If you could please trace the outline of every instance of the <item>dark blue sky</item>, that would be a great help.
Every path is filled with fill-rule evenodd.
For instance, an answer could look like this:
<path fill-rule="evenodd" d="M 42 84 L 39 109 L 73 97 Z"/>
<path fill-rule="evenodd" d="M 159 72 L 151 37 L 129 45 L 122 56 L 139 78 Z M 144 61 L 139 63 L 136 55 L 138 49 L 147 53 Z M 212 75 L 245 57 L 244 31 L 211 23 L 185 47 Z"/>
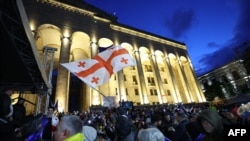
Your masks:
<path fill-rule="evenodd" d="M 105 11 L 118 17 L 118 22 L 139 29 L 168 38 L 185 43 L 188 49 L 188 52 L 196 73 L 198 76 L 210 71 L 227 63 L 233 61 L 235 55 L 232 48 L 239 46 L 245 43 L 250 44 L 250 0 L 84 0 L 87 2 Z"/>

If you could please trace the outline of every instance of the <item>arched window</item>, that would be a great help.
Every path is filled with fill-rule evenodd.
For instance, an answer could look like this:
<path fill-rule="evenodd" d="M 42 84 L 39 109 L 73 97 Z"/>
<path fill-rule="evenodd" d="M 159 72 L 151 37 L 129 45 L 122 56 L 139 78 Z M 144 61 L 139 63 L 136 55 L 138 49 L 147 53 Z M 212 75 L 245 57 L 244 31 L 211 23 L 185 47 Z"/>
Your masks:
<path fill-rule="evenodd" d="M 228 80 L 226 76 L 224 75 L 222 75 L 221 78 L 222 81 L 226 83 L 228 82 Z"/>
<path fill-rule="evenodd" d="M 237 71 L 232 71 L 232 75 L 234 79 L 235 80 L 240 79 L 240 76 Z"/>

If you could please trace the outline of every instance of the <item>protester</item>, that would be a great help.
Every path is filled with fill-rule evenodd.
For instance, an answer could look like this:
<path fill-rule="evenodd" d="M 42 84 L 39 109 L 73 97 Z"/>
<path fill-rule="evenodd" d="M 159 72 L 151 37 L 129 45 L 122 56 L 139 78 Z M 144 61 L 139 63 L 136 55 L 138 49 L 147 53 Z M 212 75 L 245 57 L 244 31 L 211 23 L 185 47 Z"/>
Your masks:
<path fill-rule="evenodd" d="M 4 141 L 8 141 L 9 140 L 13 141 L 17 141 L 18 139 L 16 135 L 14 126 L 12 122 L 12 115 L 13 111 L 11 98 L 10 96 L 14 93 L 14 89 L 10 88 L 6 88 L 0 95 L 0 139 Z"/>
<path fill-rule="evenodd" d="M 136 141 L 138 130 L 128 117 L 127 118 L 125 110 L 121 107 L 120 107 L 116 109 L 118 115 L 117 116 L 116 122 L 115 124 L 116 136 L 114 140 L 117 141 Z"/>
<path fill-rule="evenodd" d="M 222 121 L 222 119 L 218 113 L 217 111 L 210 109 L 205 109 L 198 115 L 197 120 L 198 124 L 202 130 L 204 137 L 199 140 L 204 141 L 223 141 L 223 137 L 224 135 L 223 133 L 224 129 Z"/>
<path fill-rule="evenodd" d="M 56 126 L 52 126 L 52 119 L 55 115 L 54 114 L 54 108 L 50 107 L 49 106 L 48 111 L 46 115 L 46 119 L 47 117 L 48 121 L 47 125 L 46 125 L 44 130 L 43 133 L 42 137 L 44 141 L 51 141 L 52 139 L 52 131 L 56 130 L 55 129 L 54 127 Z"/>
<path fill-rule="evenodd" d="M 192 140 L 186 128 L 186 126 L 189 122 L 189 121 L 186 114 L 182 111 L 177 111 L 175 117 L 178 123 L 176 127 L 169 127 L 168 130 L 169 138 L 174 141 L 190 141 Z"/>
<path fill-rule="evenodd" d="M 83 141 L 85 138 L 83 134 L 82 133 L 82 122 L 80 118 L 78 116 L 74 115 L 64 115 L 60 120 L 56 128 L 56 131 L 54 133 L 54 141 Z"/>
<path fill-rule="evenodd" d="M 159 129 L 155 128 L 148 128 L 146 129 L 141 129 L 138 134 L 138 141 L 165 141 L 165 137 L 161 131 Z"/>
<path fill-rule="evenodd" d="M 199 114 L 197 113 L 192 113 L 190 116 L 189 120 L 190 122 L 186 124 L 186 129 L 188 133 L 192 139 L 193 141 L 197 141 L 195 140 L 197 139 L 202 135 L 203 135 L 201 132 L 201 131 L 197 122 L 197 118 Z"/>
<path fill-rule="evenodd" d="M 156 128 L 160 130 L 162 123 L 162 117 L 158 114 L 153 114 L 149 122 L 147 122 L 147 128 Z"/>
<path fill-rule="evenodd" d="M 86 126 L 83 126 L 82 132 L 85 138 L 84 141 L 95 141 L 95 140 L 97 136 L 97 131 L 94 127 L 88 126 L 84 125 Z"/>
<path fill-rule="evenodd" d="M 25 99 L 24 99 L 20 97 L 19 96 L 17 103 L 13 105 L 13 118 L 14 122 L 17 127 L 21 127 L 26 121 L 26 109 L 24 105 Z"/>
<path fill-rule="evenodd" d="M 14 89 L 10 87 L 11 88 L 8 88 L 4 89 L 2 93 L 0 95 L 0 101 L 1 101 L 0 105 L 1 111 L 0 109 L 0 114 L 4 116 L 4 118 L 3 116 L 4 120 L 7 120 L 12 121 L 13 119 L 12 120 L 13 111 L 13 107 L 12 103 L 11 96 L 14 92 Z"/>
<path fill-rule="evenodd" d="M 171 127 L 175 127 L 175 125 L 173 121 L 173 117 L 172 119 L 171 114 L 170 112 L 166 112 L 162 114 L 164 115 L 163 116 L 162 127 L 161 128 L 164 135 L 168 137 L 169 136 L 168 132 L 168 128 Z"/>
<path fill-rule="evenodd" d="M 106 134 L 104 133 L 99 132 L 98 131 L 97 136 L 95 141 L 114 141 L 109 139 L 108 139 Z"/>

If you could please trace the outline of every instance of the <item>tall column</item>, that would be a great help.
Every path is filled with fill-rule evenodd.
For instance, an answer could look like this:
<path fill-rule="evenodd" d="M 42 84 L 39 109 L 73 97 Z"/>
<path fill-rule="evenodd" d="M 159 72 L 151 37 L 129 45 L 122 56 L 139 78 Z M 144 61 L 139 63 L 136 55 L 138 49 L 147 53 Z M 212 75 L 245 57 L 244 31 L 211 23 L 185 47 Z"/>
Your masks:
<path fill-rule="evenodd" d="M 157 64 L 157 60 L 155 54 L 153 54 L 151 55 L 152 59 L 150 59 L 151 61 L 152 66 L 153 64 L 154 71 L 153 71 L 155 76 L 154 79 L 155 77 L 157 84 L 156 82 L 156 86 L 158 86 L 158 98 L 161 105 L 163 103 L 162 98 L 163 93 L 164 95 L 164 91 L 162 81 L 160 74 L 160 72 Z"/>
<path fill-rule="evenodd" d="M 186 94 L 187 102 L 191 102 L 192 97 L 191 94 L 189 82 L 187 81 L 187 77 L 184 71 L 184 67 L 179 57 L 178 58 L 178 64 L 180 68 L 182 76 L 182 78 L 183 78 L 185 83 L 184 84 L 186 87 L 187 93 Z"/>
<path fill-rule="evenodd" d="M 91 91 L 90 96 L 90 104 L 93 105 L 99 105 L 101 104 L 101 100 L 100 96 L 99 91 L 96 90 L 99 90 L 98 86 L 95 91 L 95 89 L 91 88 L 90 89 L 90 93 Z M 98 54 L 98 46 L 96 42 L 92 41 L 91 46 L 91 58 L 96 55 Z"/>
<path fill-rule="evenodd" d="M 224 84 L 225 88 L 224 86 L 225 91 L 224 95 L 226 99 L 229 99 L 232 95 L 230 90 L 228 86 L 228 84 L 232 85 L 230 84 L 232 83 L 228 83 L 233 80 L 234 80 L 234 78 L 231 72 L 232 71 L 226 70 L 225 69 L 226 77 L 227 81 L 225 83 L 224 79 L 221 79 L 223 84 Z"/>
<path fill-rule="evenodd" d="M 138 72 L 137 72 L 139 79 L 139 84 L 138 82 L 140 89 L 141 93 L 140 94 L 141 103 L 143 104 L 147 104 L 148 103 L 148 99 L 147 95 L 146 86 L 144 75 L 143 68 L 142 69 L 142 64 L 140 54 L 140 52 L 138 51 L 133 52 L 135 53 L 135 57 L 137 64 L 137 68 Z"/>
<path fill-rule="evenodd" d="M 174 103 L 178 103 L 180 101 L 180 97 L 178 93 L 177 92 L 176 87 L 175 83 L 176 85 L 176 81 L 174 77 L 176 75 L 174 75 L 172 67 L 168 56 L 166 56 L 165 62 L 170 74 L 170 76 L 173 76 L 171 77 L 170 77 L 173 89 L 174 89 L 174 93 L 172 94 L 174 99 Z"/>
<path fill-rule="evenodd" d="M 124 75 L 122 70 L 118 72 L 117 73 L 118 86 L 118 90 L 119 100 L 121 103 L 124 99 L 125 102 L 127 100 L 126 97 L 126 92 L 124 82 Z"/>
<path fill-rule="evenodd" d="M 247 74 L 247 71 L 242 62 L 242 60 L 239 60 L 239 61 L 238 65 L 239 63 L 238 67 L 239 65 L 238 70 L 240 75 L 241 76 L 239 77 L 244 79 L 246 84 L 249 89 L 250 87 L 250 75 Z"/>
<path fill-rule="evenodd" d="M 82 98 L 81 96 L 82 101 L 80 102 L 83 108 L 83 110 L 86 110 L 84 111 L 88 110 L 91 105 L 93 105 L 92 99 L 93 91 L 95 91 L 86 84 L 87 83 L 82 83 L 81 86 L 82 86 L 81 89 L 81 94 Z M 90 57 L 92 58 L 93 56 L 93 52 L 95 52 L 97 51 L 97 46 L 95 42 L 93 42 L 89 44 L 90 52 Z M 95 54 L 97 53 L 94 53 Z"/>
<path fill-rule="evenodd" d="M 192 78 L 195 80 L 195 84 L 194 88 L 195 88 L 197 92 L 195 92 L 195 94 L 198 98 L 199 101 L 197 102 L 205 102 L 206 100 L 205 96 L 204 95 L 201 87 L 199 81 L 198 81 L 193 69 L 191 62 L 189 60 L 189 69 L 190 69 L 192 74 Z"/>
<path fill-rule="evenodd" d="M 62 66 L 60 64 L 58 67 L 58 75 L 56 87 L 56 91 L 55 100 L 58 100 L 58 108 L 59 112 L 66 112 L 68 111 L 69 87 L 69 78 L 70 72 Z M 70 42 L 69 38 L 62 38 L 61 50 L 60 54 L 60 58 L 59 63 L 68 63 L 69 61 Z"/>

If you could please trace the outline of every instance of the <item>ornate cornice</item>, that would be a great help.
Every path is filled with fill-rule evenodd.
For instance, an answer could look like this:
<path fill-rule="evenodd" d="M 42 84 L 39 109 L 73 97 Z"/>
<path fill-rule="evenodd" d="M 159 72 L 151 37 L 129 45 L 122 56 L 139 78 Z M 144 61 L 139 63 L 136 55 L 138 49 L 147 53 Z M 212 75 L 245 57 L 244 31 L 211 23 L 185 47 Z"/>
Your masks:
<path fill-rule="evenodd" d="M 79 8 L 63 3 L 55 0 L 37 0 L 38 2 L 45 3 L 49 4 L 49 5 L 64 9 L 65 10 L 75 12 L 81 14 L 88 15 L 86 16 L 94 17 L 95 13 L 90 11 L 89 11 Z"/>
<path fill-rule="evenodd" d="M 141 32 L 136 31 L 128 28 L 117 25 L 111 24 L 110 27 L 114 30 L 126 33 L 132 35 L 136 36 L 150 40 L 161 43 L 162 44 L 171 45 L 171 46 L 180 48 L 186 50 L 186 46 L 173 42 L 172 42 L 168 40 L 164 39 L 151 35 Z"/>

